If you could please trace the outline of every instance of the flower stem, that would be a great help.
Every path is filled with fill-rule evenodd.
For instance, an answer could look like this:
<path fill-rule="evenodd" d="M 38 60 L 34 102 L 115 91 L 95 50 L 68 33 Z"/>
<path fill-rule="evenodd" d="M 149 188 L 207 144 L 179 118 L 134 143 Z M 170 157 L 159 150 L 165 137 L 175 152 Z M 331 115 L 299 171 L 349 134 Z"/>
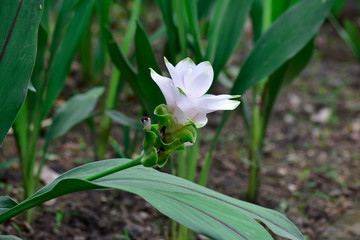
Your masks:
<path fill-rule="evenodd" d="M 142 154 L 141 156 L 135 159 L 129 161 L 125 163 L 114 167 L 103 171 L 90 176 L 84 179 L 84 180 L 91 181 L 104 177 L 113 173 L 121 171 L 126 169 L 129 168 L 140 165 L 142 164 L 141 160 L 143 156 Z"/>

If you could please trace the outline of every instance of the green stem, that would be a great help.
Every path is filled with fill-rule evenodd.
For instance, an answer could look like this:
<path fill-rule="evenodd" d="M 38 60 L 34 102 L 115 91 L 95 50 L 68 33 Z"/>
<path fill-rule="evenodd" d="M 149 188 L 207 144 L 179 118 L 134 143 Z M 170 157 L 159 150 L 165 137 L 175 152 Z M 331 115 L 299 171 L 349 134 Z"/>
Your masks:
<path fill-rule="evenodd" d="M 41 195 L 41 197 L 37 196 L 28 198 L 23 202 L 7 211 L 0 214 L 0 224 L 9 219 L 23 212 L 28 209 L 30 209 L 28 212 L 32 212 L 31 208 L 35 207 L 35 206 L 47 201 L 69 193 L 79 191 L 75 189 L 71 191 L 63 191 L 61 188 L 60 190 L 52 193 L 46 193 Z M 142 154 L 140 157 L 129 161 L 125 163 L 106 170 L 90 176 L 83 180 L 92 181 L 104 177 L 113 173 L 127 169 L 142 164 L 141 160 L 143 156 Z"/>
<path fill-rule="evenodd" d="M 259 96 L 258 92 L 260 86 L 256 85 L 253 90 L 253 104 L 252 121 L 251 132 L 250 155 L 250 163 L 251 161 L 249 173 L 250 177 L 249 179 L 248 198 L 249 201 L 255 203 L 257 200 L 260 182 L 260 176 L 259 176 L 261 164 L 261 153 L 262 133 L 261 135 L 262 126 L 261 115 L 259 103 Z"/>
<path fill-rule="evenodd" d="M 185 155 L 185 150 L 180 150 L 182 151 L 178 151 L 177 157 L 177 161 L 178 165 L 177 164 L 178 171 L 177 175 L 182 178 L 186 179 L 186 168 L 185 163 L 186 165 L 185 158 L 186 158 Z"/>
<path fill-rule="evenodd" d="M 116 172 L 118 172 L 132 167 L 137 166 L 142 164 L 141 160 L 143 156 L 142 154 L 141 156 L 137 158 L 120 165 L 103 171 L 90 176 L 84 179 L 84 180 L 91 181 L 98 179 Z"/>

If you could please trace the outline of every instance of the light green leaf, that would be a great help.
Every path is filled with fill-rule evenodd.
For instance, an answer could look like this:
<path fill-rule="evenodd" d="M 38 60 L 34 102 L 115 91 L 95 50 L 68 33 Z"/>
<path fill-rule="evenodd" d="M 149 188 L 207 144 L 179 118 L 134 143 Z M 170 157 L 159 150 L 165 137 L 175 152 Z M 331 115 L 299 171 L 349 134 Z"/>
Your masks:
<path fill-rule="evenodd" d="M 47 132 L 45 142 L 45 150 L 49 144 L 52 140 L 65 134 L 73 127 L 91 116 L 94 109 L 97 103 L 98 97 L 102 95 L 104 91 L 104 87 L 96 87 L 83 94 L 78 94 L 73 97 L 62 107 L 58 109 L 53 119 L 53 121 Z"/>
<path fill-rule="evenodd" d="M 0 240 L 21 240 L 21 239 L 15 236 L 11 235 L 0 235 Z"/>
<path fill-rule="evenodd" d="M 113 110 L 107 110 L 106 113 L 112 120 L 123 125 L 124 126 L 131 127 L 139 130 L 143 130 L 143 125 L 139 122 L 141 121 L 136 121 L 128 117 L 120 112 Z"/>
<path fill-rule="evenodd" d="M 2 0 L 0 3 L 0 21 L 1 25 L 0 38 L 0 98 L 0 147 L 9 129 L 13 123 L 25 99 L 32 71 L 35 63 L 37 42 L 38 33 L 38 29 L 44 5 L 44 1 Z"/>
<path fill-rule="evenodd" d="M 244 63 L 231 91 L 231 94 L 242 94 L 248 89 L 269 75 L 304 47 L 316 33 L 322 24 L 333 4 L 333 0 L 305 0 L 290 8 L 275 21 L 271 26 L 261 37 L 257 42 L 252 51 Z"/>
<path fill-rule="evenodd" d="M 125 162 L 127 159 L 113 159 L 90 163 L 74 169 L 62 175 L 50 184 L 41 189 L 31 197 L 8 211 L 0 215 L 0 223 L 26 209 L 51 199 L 66 194 L 82 190 L 114 188 L 134 193 L 142 197 L 164 214 L 199 233 L 216 240 L 242 239 L 254 239 L 269 240 L 273 238 L 257 220 L 262 222 L 275 233 L 281 236 L 296 240 L 305 239 L 297 228 L 283 215 L 275 211 L 261 207 L 226 196 L 178 177 L 140 166 L 124 170 L 90 182 L 82 179 Z"/>

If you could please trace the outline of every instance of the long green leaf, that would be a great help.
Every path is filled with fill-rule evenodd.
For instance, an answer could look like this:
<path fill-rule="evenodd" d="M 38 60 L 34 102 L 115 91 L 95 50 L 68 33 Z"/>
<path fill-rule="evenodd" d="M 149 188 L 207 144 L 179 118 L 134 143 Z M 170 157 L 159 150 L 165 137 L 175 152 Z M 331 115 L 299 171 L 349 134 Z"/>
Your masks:
<path fill-rule="evenodd" d="M 345 20 L 344 24 L 344 28 L 343 28 L 335 17 L 331 14 L 330 14 L 328 18 L 340 36 L 343 40 L 354 53 L 357 56 L 360 62 L 360 32 L 355 25 L 348 20 Z"/>
<path fill-rule="evenodd" d="M 274 105 L 277 98 L 282 88 L 291 83 L 296 77 L 306 66 L 311 59 L 313 52 L 315 46 L 312 39 L 305 47 L 292 58 L 290 59 L 281 67 L 273 74 L 271 76 L 268 83 L 268 88 L 265 103 L 264 117 L 263 120 L 264 121 L 263 128 L 263 134 L 264 134 Z"/>
<path fill-rule="evenodd" d="M 21 240 L 21 239 L 15 236 L 11 235 L 1 235 L 0 238 L 0 240 Z"/>
<path fill-rule="evenodd" d="M 358 27 L 353 23 L 349 20 L 345 20 L 344 25 L 344 27 L 352 43 L 353 43 L 351 48 L 358 58 L 359 62 L 360 60 L 360 31 Z M 349 42 L 348 45 L 350 46 Z"/>
<path fill-rule="evenodd" d="M 139 122 L 141 121 L 136 121 L 130 118 L 124 114 L 115 110 L 107 110 L 106 113 L 112 120 L 123 125 L 123 126 L 130 127 L 140 130 L 143 130 L 143 125 Z"/>
<path fill-rule="evenodd" d="M 156 107 L 162 103 L 166 103 L 164 97 L 156 83 L 151 79 L 149 67 L 153 69 L 160 74 L 160 69 L 157 64 L 154 53 L 151 47 L 150 43 L 146 34 L 142 26 L 138 22 L 135 34 L 135 38 L 136 56 L 138 67 L 138 72 L 137 79 L 141 89 L 142 93 L 146 100 L 148 106 L 147 110 L 150 110 L 146 113 L 153 117 L 153 112 Z"/>
<path fill-rule="evenodd" d="M 7 211 L 12 208 L 18 204 L 16 201 L 9 197 L 5 196 L 0 196 L 0 214 L 6 211 Z"/>
<path fill-rule="evenodd" d="M 146 109 L 146 105 L 144 101 L 144 97 L 139 84 L 137 80 L 137 74 L 134 69 L 134 68 L 127 58 L 125 56 L 117 44 L 112 34 L 109 29 L 105 29 L 105 31 L 108 47 L 110 57 L 112 62 L 120 71 L 122 75 L 130 85 L 134 92 L 137 98 L 143 107 Z"/>
<path fill-rule="evenodd" d="M 246 20 L 249 14 L 250 8 L 252 4 L 252 0 L 241 1 L 237 0 L 224 0 L 222 1 L 217 1 L 215 7 L 215 12 L 209 27 L 209 41 L 206 53 L 206 59 L 212 62 L 215 74 L 216 77 L 224 66 L 229 58 L 231 54 L 234 50 L 239 40 Z"/>
<path fill-rule="evenodd" d="M 197 7 L 196 0 L 186 0 L 184 1 L 186 13 L 189 24 L 190 34 L 191 32 L 194 48 L 194 50 L 197 63 L 198 62 L 202 61 L 202 53 L 200 35 L 200 30 L 198 18 L 197 13 Z"/>
<path fill-rule="evenodd" d="M 0 94 L 1 98 L 0 103 L 0 147 L 10 127 L 14 121 L 25 99 L 32 71 L 35 63 L 37 42 L 38 33 L 38 29 L 44 5 L 43 0 L 35 1 L 11 0 L 2 0 L 0 4 L 0 20 L 1 28 L 0 35 Z"/>
<path fill-rule="evenodd" d="M 257 42 L 253 50 L 244 63 L 231 91 L 232 94 L 241 94 L 264 78 L 272 73 L 305 46 L 306 44 L 317 32 L 332 6 L 334 0 L 305 0 L 290 8 L 276 20 Z"/>
<path fill-rule="evenodd" d="M 93 5 L 93 0 L 82 0 L 76 8 L 73 17 L 72 17 L 68 26 L 65 31 L 65 34 L 63 38 L 59 47 L 52 66 L 50 66 L 49 77 L 44 107 L 43 108 L 42 115 L 45 116 L 52 107 L 54 102 L 58 95 L 61 91 L 65 83 L 66 78 L 70 70 L 71 64 L 79 47 L 82 37 L 86 30 L 86 27 L 90 24 L 91 16 Z"/>
<path fill-rule="evenodd" d="M 96 87 L 83 94 L 76 95 L 69 100 L 63 107 L 59 108 L 54 117 L 52 123 L 47 132 L 45 140 L 45 144 L 44 148 L 46 149 L 49 144 L 52 140 L 65 134 L 73 127 L 86 119 L 90 117 L 96 105 L 97 101 L 99 97 L 104 91 L 104 87 Z"/>
<path fill-rule="evenodd" d="M 176 52 L 176 42 L 177 44 L 176 30 L 173 17 L 173 1 L 163 0 L 156 0 L 157 3 L 162 13 L 163 19 L 165 23 L 167 32 L 169 49 L 169 54 L 168 58 L 170 62 L 175 62 Z"/>
<path fill-rule="evenodd" d="M 90 163 L 74 169 L 62 175 L 50 184 L 41 189 L 31 197 L 18 205 L 0 215 L 1 222 L 22 211 L 35 205 L 59 196 L 77 191 L 94 189 L 115 188 L 134 193 L 142 197 L 164 214 L 199 233 L 217 240 L 242 239 L 255 239 L 268 240 L 273 239 L 270 235 L 257 220 L 263 223 L 278 235 L 295 240 L 305 239 L 296 227 L 283 215 L 275 211 L 261 207 L 226 196 L 178 177 L 140 166 L 124 170 L 90 182 L 83 179 L 89 176 L 128 161 L 124 159 L 113 159 Z"/>
<path fill-rule="evenodd" d="M 49 63 L 51 64 L 56 55 L 62 39 L 64 30 L 69 23 L 69 19 L 71 19 L 71 15 L 72 15 L 76 5 L 81 1 L 79 0 L 63 0 L 59 11 L 56 19 L 56 23 L 54 31 L 52 37 L 52 41 L 50 51 L 50 56 Z"/>

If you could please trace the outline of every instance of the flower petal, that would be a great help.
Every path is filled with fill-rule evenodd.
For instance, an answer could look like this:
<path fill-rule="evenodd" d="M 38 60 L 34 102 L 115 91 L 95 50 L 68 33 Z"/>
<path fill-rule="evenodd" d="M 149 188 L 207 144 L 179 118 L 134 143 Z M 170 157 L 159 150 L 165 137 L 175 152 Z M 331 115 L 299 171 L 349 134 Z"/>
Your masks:
<path fill-rule="evenodd" d="M 151 75 L 152 79 L 153 79 L 160 89 L 164 96 L 167 104 L 169 107 L 170 108 L 174 109 L 176 106 L 176 97 L 180 94 L 178 90 L 174 85 L 171 79 L 162 76 L 157 73 L 152 69 L 150 67 Z"/>
<path fill-rule="evenodd" d="M 232 110 L 236 108 L 240 103 L 240 101 L 234 100 L 230 100 L 230 99 L 239 97 L 240 96 L 224 95 L 215 95 L 207 94 L 199 98 L 194 101 L 196 103 L 198 111 L 202 113 L 208 113 L 219 110 Z"/>
<path fill-rule="evenodd" d="M 176 121 L 179 123 L 184 125 L 189 122 L 189 118 L 186 114 L 186 113 L 182 111 L 179 107 L 176 107 L 174 113 L 172 114 Z"/>
<path fill-rule="evenodd" d="M 185 76 L 186 73 L 190 71 L 193 71 L 196 66 L 194 62 L 189 58 L 184 58 L 186 59 L 181 60 L 175 67 L 178 72 L 180 75 L 181 76 Z"/>
<path fill-rule="evenodd" d="M 184 85 L 183 78 L 179 73 L 177 69 L 164 57 L 165 64 L 170 74 L 172 81 L 173 79 L 173 84 L 177 87 L 181 88 L 184 92 L 185 87 Z"/>
<path fill-rule="evenodd" d="M 192 120 L 195 124 L 197 128 L 201 128 L 201 127 L 205 126 L 208 121 L 208 118 L 207 118 L 205 113 L 198 113 L 196 117 L 193 119 Z"/>
<path fill-rule="evenodd" d="M 191 74 L 191 76 L 184 78 L 185 88 L 184 92 L 185 91 L 189 98 L 196 98 L 200 97 L 206 93 L 210 87 L 213 81 L 214 73 L 213 69 L 210 63 L 208 62 L 203 62 L 199 64 L 198 64 Z"/>

